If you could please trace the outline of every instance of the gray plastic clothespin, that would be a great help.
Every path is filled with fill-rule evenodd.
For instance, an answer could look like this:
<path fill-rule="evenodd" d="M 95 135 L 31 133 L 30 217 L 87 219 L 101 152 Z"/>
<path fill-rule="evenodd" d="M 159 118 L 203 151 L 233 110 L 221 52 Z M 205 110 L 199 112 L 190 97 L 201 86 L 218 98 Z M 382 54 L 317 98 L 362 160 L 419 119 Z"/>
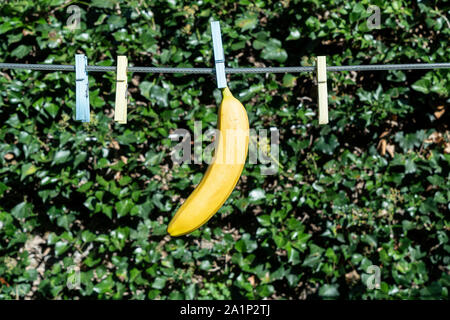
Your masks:
<path fill-rule="evenodd" d="M 211 21 L 211 28 L 213 44 L 214 55 L 216 75 L 217 81 L 217 87 L 220 89 L 227 87 L 225 71 L 225 67 L 224 52 L 222 44 L 220 25 L 218 21 Z"/>

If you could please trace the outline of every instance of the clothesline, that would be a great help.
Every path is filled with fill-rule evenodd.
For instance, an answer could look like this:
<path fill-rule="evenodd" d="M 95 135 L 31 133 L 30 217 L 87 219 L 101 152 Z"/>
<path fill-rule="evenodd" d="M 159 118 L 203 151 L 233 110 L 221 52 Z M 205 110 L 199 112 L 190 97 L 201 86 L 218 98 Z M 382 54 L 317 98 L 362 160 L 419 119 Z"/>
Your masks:
<path fill-rule="evenodd" d="M 346 71 L 370 71 L 393 70 L 406 70 L 429 69 L 446 69 L 450 68 L 450 63 L 419 63 L 411 64 L 359 65 L 337 66 L 327 66 L 326 70 L 335 72 Z M 312 72 L 316 71 L 316 67 L 312 66 L 303 67 L 299 66 L 297 67 L 272 67 L 258 68 L 254 67 L 250 68 L 226 68 L 225 72 L 231 74 L 248 73 L 289 73 Z M 181 68 L 159 67 L 137 67 L 129 66 L 127 72 L 148 73 L 170 73 L 193 74 L 211 74 L 215 72 L 215 68 Z M 60 71 L 75 72 L 75 65 L 36 64 L 0 63 L 0 69 L 19 69 L 30 70 L 53 71 Z M 116 66 L 92 66 L 87 66 L 87 71 L 92 72 L 116 72 Z"/>

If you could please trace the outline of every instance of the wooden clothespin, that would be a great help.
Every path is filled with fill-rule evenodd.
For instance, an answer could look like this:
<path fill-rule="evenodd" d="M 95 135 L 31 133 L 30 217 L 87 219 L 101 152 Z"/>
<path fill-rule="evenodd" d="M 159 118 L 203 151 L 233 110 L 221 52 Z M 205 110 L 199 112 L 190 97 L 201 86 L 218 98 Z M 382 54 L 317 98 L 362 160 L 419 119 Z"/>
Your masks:
<path fill-rule="evenodd" d="M 317 71 L 318 91 L 318 95 L 319 117 L 319 124 L 328 124 L 328 101 L 327 84 L 326 61 L 326 56 L 317 56 Z"/>
<path fill-rule="evenodd" d="M 123 124 L 127 123 L 127 85 L 128 87 L 127 78 L 127 70 L 128 60 L 126 56 L 118 56 L 117 63 L 116 89 L 115 112 L 115 116 L 114 120 L 119 123 Z"/>
<path fill-rule="evenodd" d="M 211 28 L 214 54 L 217 83 L 217 87 L 220 89 L 227 87 L 225 71 L 224 50 L 223 50 L 221 34 L 220 25 L 218 21 L 211 21 Z"/>
<path fill-rule="evenodd" d="M 87 68 L 87 57 L 83 54 L 76 54 L 75 57 L 76 88 L 76 120 L 80 120 L 83 122 L 90 122 L 89 92 L 89 88 Z"/>

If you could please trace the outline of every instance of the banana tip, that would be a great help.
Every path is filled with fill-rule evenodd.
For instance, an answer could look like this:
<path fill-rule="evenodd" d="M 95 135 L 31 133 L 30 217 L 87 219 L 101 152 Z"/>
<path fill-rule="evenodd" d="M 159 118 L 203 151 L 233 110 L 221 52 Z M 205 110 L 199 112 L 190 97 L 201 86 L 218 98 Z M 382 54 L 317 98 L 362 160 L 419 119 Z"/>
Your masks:
<path fill-rule="evenodd" d="M 167 229 L 167 233 L 172 237 L 177 237 L 183 235 L 183 233 L 178 230 L 178 231 L 172 226 L 174 225 L 169 225 Z"/>
<path fill-rule="evenodd" d="M 176 236 L 174 231 L 172 227 L 173 226 L 168 225 L 170 226 L 167 228 L 167 233 L 172 237 Z"/>

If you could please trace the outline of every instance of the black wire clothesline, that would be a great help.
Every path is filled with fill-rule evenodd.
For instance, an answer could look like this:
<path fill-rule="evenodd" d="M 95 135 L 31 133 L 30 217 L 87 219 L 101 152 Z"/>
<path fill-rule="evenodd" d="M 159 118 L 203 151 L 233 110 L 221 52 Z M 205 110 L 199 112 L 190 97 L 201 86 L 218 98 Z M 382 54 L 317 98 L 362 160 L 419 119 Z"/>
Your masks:
<path fill-rule="evenodd" d="M 336 72 L 345 71 L 370 71 L 393 70 L 406 70 L 429 69 L 450 69 L 450 63 L 418 63 L 414 64 L 411 63 L 407 64 L 364 65 L 334 66 L 327 66 L 327 71 L 332 71 Z M 316 71 L 316 67 L 312 66 L 303 67 L 299 66 L 297 67 L 272 67 L 258 68 L 254 67 L 250 68 L 226 68 L 225 72 L 230 74 L 249 73 L 289 73 L 312 72 Z M 194 74 L 211 74 L 215 72 L 215 68 L 181 68 L 159 67 L 134 67 L 132 66 L 127 68 L 129 72 L 146 73 L 171 73 Z M 0 63 L 0 69 L 19 69 L 30 70 L 53 71 L 75 71 L 75 65 L 34 64 Z M 87 71 L 94 72 L 113 72 L 117 70 L 116 66 L 92 66 L 87 66 Z"/>

